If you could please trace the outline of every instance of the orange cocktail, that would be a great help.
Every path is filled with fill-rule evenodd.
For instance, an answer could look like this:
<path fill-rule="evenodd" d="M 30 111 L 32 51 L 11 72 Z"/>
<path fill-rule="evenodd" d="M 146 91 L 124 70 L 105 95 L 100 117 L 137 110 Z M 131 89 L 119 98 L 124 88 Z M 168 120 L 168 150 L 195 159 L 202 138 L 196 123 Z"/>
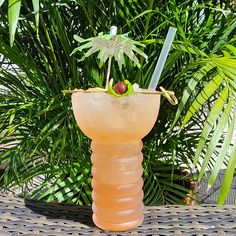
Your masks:
<path fill-rule="evenodd" d="M 93 152 L 91 157 L 92 163 L 92 173 L 93 177 L 92 184 L 93 191 L 92 193 L 93 203 L 92 207 L 93 211 L 93 221 L 99 227 L 106 230 L 121 231 L 134 228 L 141 224 L 143 220 L 143 193 L 142 188 L 143 184 L 142 177 L 143 170 L 142 165 L 143 156 L 141 151 L 142 149 L 142 138 L 147 135 L 154 125 L 157 118 L 160 104 L 160 95 L 142 92 L 118 98 L 103 91 L 79 91 L 72 94 L 72 106 L 76 121 L 83 133 L 92 139 L 91 147 Z"/>

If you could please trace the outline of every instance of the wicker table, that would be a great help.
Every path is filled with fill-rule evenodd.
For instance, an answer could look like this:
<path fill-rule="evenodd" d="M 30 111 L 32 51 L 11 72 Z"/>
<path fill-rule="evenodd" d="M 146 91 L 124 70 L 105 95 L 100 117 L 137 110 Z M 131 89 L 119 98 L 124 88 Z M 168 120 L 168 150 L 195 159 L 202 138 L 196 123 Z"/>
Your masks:
<path fill-rule="evenodd" d="M 135 230 L 125 232 L 109 233 L 96 228 L 91 220 L 91 207 L 82 207 L 71 205 L 67 205 L 52 203 L 33 202 L 0 194 L 0 236 L 14 236 L 23 235 L 28 236 L 39 235 L 43 236 L 80 235 L 115 235 L 119 236 L 126 235 L 173 235 L 177 236 L 186 235 L 188 236 L 193 235 L 236 235 L 236 206 L 220 206 L 212 205 L 190 206 L 173 206 L 145 207 L 145 218 L 143 224 Z"/>

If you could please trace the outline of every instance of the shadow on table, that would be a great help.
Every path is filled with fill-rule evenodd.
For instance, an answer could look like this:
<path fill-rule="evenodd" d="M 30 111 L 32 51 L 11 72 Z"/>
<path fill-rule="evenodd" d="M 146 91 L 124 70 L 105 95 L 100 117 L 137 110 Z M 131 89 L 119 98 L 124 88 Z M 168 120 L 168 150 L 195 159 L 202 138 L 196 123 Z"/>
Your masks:
<path fill-rule="evenodd" d="M 94 223 L 92 221 L 92 211 L 91 207 L 85 206 L 80 206 L 69 204 L 50 203 L 38 201 L 30 200 L 25 200 L 25 206 L 30 209 L 35 213 L 46 216 L 46 217 L 51 219 L 68 220 L 81 223 L 86 225 L 90 227 L 95 227 Z"/>

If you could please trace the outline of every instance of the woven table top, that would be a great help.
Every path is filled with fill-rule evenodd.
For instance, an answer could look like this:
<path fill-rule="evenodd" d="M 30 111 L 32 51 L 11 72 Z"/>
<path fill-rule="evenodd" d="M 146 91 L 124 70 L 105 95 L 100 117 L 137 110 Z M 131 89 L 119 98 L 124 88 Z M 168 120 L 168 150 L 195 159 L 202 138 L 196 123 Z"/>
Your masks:
<path fill-rule="evenodd" d="M 114 233 L 106 232 L 95 227 L 91 219 L 92 212 L 90 207 L 84 207 L 72 205 L 68 205 L 53 203 L 33 202 L 0 194 L 0 236 L 16 236 L 20 235 L 29 236 L 38 235 L 42 236 L 93 235 L 112 235 L 116 236 L 131 235 L 142 235 L 146 236 L 159 235 L 171 235 L 180 236 L 184 235 L 188 236 L 195 235 L 199 236 L 212 235 L 236 235 L 236 206 L 232 205 L 224 206 L 211 205 L 189 206 L 177 206 L 173 205 L 153 207 L 145 207 L 145 218 L 143 224 L 135 230 L 124 232 L 120 232 Z"/>

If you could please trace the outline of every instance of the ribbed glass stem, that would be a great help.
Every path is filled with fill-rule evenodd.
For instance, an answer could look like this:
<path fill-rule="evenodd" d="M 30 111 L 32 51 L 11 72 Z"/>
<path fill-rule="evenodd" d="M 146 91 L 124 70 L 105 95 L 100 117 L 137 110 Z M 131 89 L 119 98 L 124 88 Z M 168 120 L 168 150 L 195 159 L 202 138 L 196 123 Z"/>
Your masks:
<path fill-rule="evenodd" d="M 117 231 L 128 230 L 136 227 L 142 223 L 143 217 L 143 193 L 142 188 L 143 184 L 142 175 L 143 171 L 142 164 L 143 156 L 141 151 L 142 147 L 142 141 L 136 141 L 131 143 L 108 144 L 92 142 L 91 146 L 93 153 L 91 158 L 92 160 L 92 172 L 93 178 L 92 183 L 93 191 L 92 195 L 93 201 L 93 222 L 99 227 L 106 230 Z"/>

